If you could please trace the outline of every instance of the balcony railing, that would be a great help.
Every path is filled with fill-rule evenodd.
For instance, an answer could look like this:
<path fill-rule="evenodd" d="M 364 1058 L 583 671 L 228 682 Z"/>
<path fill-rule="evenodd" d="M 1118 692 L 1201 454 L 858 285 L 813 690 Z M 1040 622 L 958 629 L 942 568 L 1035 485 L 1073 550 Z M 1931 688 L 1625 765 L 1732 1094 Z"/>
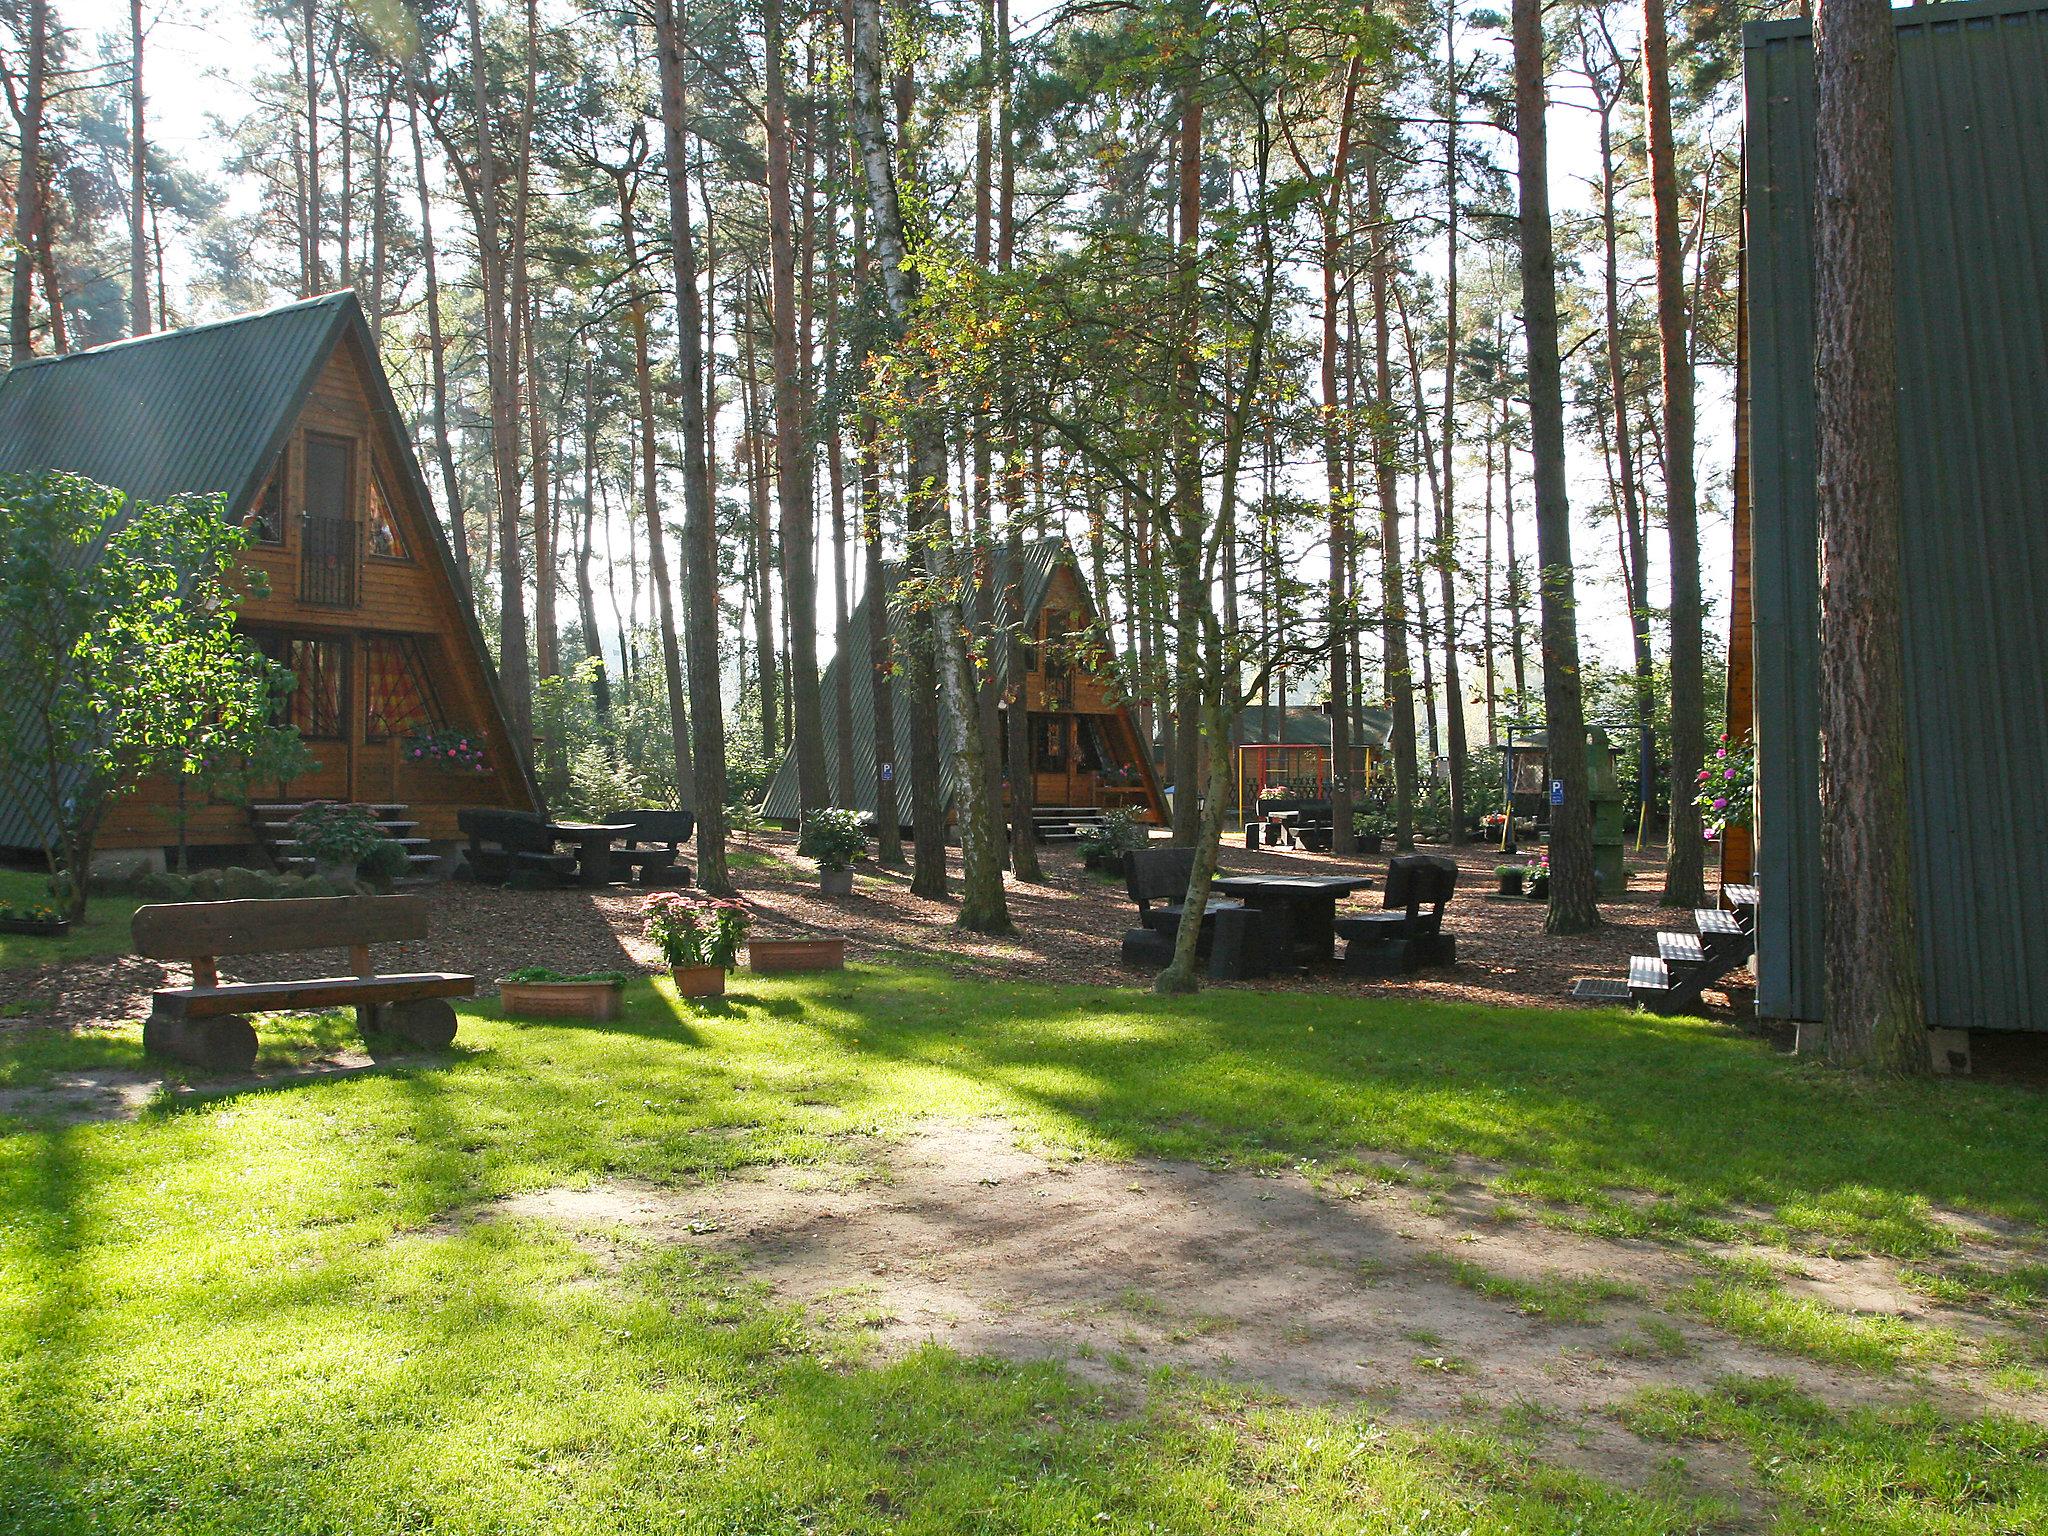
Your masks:
<path fill-rule="evenodd" d="M 304 515 L 301 520 L 299 599 L 303 604 L 352 609 L 359 604 L 359 526 L 352 520 Z"/>

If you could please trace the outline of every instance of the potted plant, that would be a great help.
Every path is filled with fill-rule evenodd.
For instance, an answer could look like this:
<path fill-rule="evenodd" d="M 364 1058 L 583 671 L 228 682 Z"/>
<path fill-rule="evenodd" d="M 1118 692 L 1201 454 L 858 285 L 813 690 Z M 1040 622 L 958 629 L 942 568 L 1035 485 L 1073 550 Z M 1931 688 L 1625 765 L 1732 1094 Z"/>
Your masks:
<path fill-rule="evenodd" d="M 55 903 L 45 901 L 22 904 L 0 904 L 0 932 L 41 937 L 61 937 L 68 931 L 69 921 Z"/>
<path fill-rule="evenodd" d="M 315 802 L 305 807 L 292 821 L 293 836 L 300 848 L 313 860 L 316 877 L 349 884 L 356 879 L 358 864 L 386 840 L 386 834 L 364 806 L 331 802 Z"/>
<path fill-rule="evenodd" d="M 1395 832 L 1394 820 L 1384 811 L 1376 807 L 1354 814 L 1354 833 L 1357 851 L 1365 853 L 1377 853 L 1381 851 L 1384 839 Z"/>
<path fill-rule="evenodd" d="M 1547 900 L 1550 873 L 1548 853 L 1540 854 L 1537 864 L 1525 867 L 1526 883 L 1525 891 L 1528 898 L 1534 900 Z"/>
<path fill-rule="evenodd" d="M 821 892 L 828 895 L 850 895 L 852 891 L 852 862 L 865 853 L 868 839 L 865 814 L 856 809 L 840 807 L 823 807 L 804 814 L 798 845 L 798 852 L 815 860 L 818 866 Z"/>
<path fill-rule="evenodd" d="M 646 935 L 657 945 L 682 997 L 721 996 L 725 989 L 726 972 L 735 962 L 751 921 L 751 912 L 742 899 L 718 898 L 691 891 L 664 891 L 648 898 L 642 907 Z"/>
<path fill-rule="evenodd" d="M 794 938 L 752 938 L 747 945 L 749 969 L 763 974 L 844 969 L 846 939 L 842 936 Z"/>
<path fill-rule="evenodd" d="M 581 1019 L 596 1022 L 615 1020 L 621 1016 L 623 987 L 630 978 L 621 972 L 568 975 L 542 967 L 527 967 L 508 973 L 500 983 L 500 1003 L 507 1016 Z"/>
<path fill-rule="evenodd" d="M 1527 872 L 1523 865 L 1503 863 L 1494 867 L 1498 885 L 1498 894 L 1506 896 L 1519 896 L 1523 894 L 1525 877 Z"/>

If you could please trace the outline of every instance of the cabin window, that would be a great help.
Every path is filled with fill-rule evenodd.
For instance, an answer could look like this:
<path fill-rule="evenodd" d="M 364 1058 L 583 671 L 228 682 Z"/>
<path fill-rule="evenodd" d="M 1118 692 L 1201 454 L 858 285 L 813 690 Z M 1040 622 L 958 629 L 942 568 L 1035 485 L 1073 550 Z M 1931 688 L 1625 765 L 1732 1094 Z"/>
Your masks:
<path fill-rule="evenodd" d="M 281 453 L 274 470 L 244 520 L 243 527 L 255 543 L 266 545 L 283 545 L 285 538 L 285 501 L 287 473 L 287 456 Z"/>
<path fill-rule="evenodd" d="M 347 640 L 259 631 L 250 637 L 262 654 L 291 673 L 296 684 L 278 704 L 278 723 L 292 725 L 306 739 L 345 740 L 346 701 L 348 696 L 348 647 Z"/>
<path fill-rule="evenodd" d="M 365 532 L 367 552 L 374 557 L 402 561 L 410 558 L 399 528 L 394 502 L 387 492 L 383 473 L 373 468 L 368 485 L 368 500 Z"/>
<path fill-rule="evenodd" d="M 445 720 L 435 694 L 427 640 L 416 636 L 372 636 L 365 639 L 365 739 L 380 741 L 439 726 Z"/>

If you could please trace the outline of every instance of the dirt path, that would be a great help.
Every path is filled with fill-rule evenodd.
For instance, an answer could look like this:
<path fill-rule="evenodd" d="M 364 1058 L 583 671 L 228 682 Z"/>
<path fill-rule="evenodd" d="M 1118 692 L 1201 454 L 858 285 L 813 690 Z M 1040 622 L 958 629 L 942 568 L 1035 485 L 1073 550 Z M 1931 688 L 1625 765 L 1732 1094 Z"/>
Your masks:
<path fill-rule="evenodd" d="M 522 1218 L 562 1225 L 610 1267 L 644 1243 L 688 1244 L 726 1257 L 781 1298 L 860 1331 L 887 1357 L 932 1339 L 964 1353 L 1058 1362 L 1087 1377 L 1133 1390 L 1162 1366 L 1237 1382 L 1301 1403 L 1367 1403 L 1376 1414 L 1413 1423 L 1492 1424 L 1553 1458 L 1626 1485 L 1671 1475 L 1672 1445 L 1636 1437 L 1615 1410 L 1645 1387 L 1705 1388 L 1727 1376 L 1781 1377 L 1842 1408 L 1932 1396 L 1952 1411 L 2019 1410 L 1963 1378 L 1858 1374 L 1780 1355 L 1659 1309 L 1659 1299 L 1700 1273 L 1688 1254 L 1654 1244 L 1605 1241 L 1497 1218 L 1494 1199 L 1472 1184 L 1449 1197 L 1376 1184 L 1346 1198 L 1317 1190 L 1297 1173 L 1268 1176 L 1183 1163 L 1074 1161 L 1025 1148 L 1003 1122 L 927 1123 L 901 1141 L 864 1147 L 871 1160 L 833 1169 L 778 1167 L 686 1190 L 622 1183 L 529 1192 L 458 1219 Z M 1730 1451 L 1684 1446 L 1686 1488 L 1756 1510 L 1746 1468 Z"/>

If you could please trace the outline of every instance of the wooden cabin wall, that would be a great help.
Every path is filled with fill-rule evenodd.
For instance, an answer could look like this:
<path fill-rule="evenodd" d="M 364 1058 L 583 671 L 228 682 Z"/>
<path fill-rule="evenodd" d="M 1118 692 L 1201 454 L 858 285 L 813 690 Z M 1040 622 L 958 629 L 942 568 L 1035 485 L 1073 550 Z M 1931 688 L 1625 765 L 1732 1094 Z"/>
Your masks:
<path fill-rule="evenodd" d="M 427 838 L 454 839 L 456 810 L 473 806 L 533 808 L 490 696 L 487 675 L 473 647 L 436 547 L 431 510 L 416 499 L 391 435 L 376 423 L 353 341 L 337 346 L 319 375 L 287 439 L 283 460 L 286 479 L 283 543 L 251 546 L 242 557 L 242 568 L 264 576 L 268 595 L 245 597 L 239 617 L 244 628 L 282 630 L 345 642 L 350 650 L 342 739 L 308 739 L 320 769 L 259 797 L 407 803 Z M 369 635 L 423 636 L 438 701 L 452 724 L 471 731 L 484 742 L 492 771 L 465 775 L 400 762 L 401 740 L 366 741 L 367 669 L 362 651 Z M 348 512 L 364 542 L 359 555 L 358 603 L 352 607 L 323 606 L 300 601 L 301 512 L 307 505 L 305 440 L 309 431 L 352 443 Z M 176 841 L 174 785 L 155 778 L 115 803 L 99 840 L 104 849 L 169 846 Z M 252 840 L 248 813 L 236 804 L 194 808 L 187 834 L 193 846 L 246 844 Z M 368 553 L 366 527 L 373 465 L 399 523 L 407 559 L 384 559 Z"/>

